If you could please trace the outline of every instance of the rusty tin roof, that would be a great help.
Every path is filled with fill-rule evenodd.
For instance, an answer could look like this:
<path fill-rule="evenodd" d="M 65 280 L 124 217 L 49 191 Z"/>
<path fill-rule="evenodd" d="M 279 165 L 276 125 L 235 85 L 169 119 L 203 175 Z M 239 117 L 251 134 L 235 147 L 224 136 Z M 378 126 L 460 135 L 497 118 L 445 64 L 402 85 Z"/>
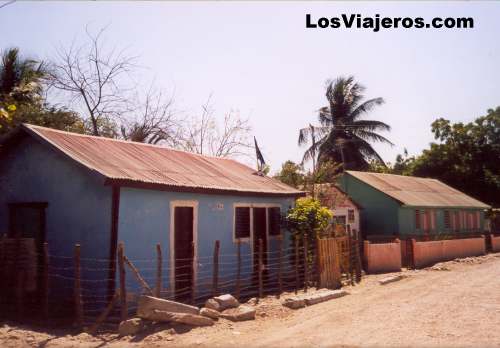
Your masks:
<path fill-rule="evenodd" d="M 435 179 L 406 176 L 354 171 L 345 171 L 349 174 L 365 183 L 386 194 L 407 206 L 424 207 L 465 207 L 487 209 L 489 206 Z"/>
<path fill-rule="evenodd" d="M 257 175 L 255 170 L 234 160 L 201 155 L 159 146 L 106 138 L 71 133 L 27 124 L 23 124 L 22 128 L 29 133 L 38 136 L 71 158 L 91 170 L 98 172 L 108 179 L 108 183 L 115 183 L 127 186 L 142 186 L 157 188 L 179 191 L 241 193 L 263 195 L 292 196 L 301 196 L 306 193 L 295 189 L 273 178 Z"/>
<path fill-rule="evenodd" d="M 315 184 L 315 191 L 317 198 L 320 202 L 322 206 L 325 206 L 333 210 L 339 207 L 350 206 L 354 206 L 359 209 L 362 208 L 350 197 L 341 189 L 333 183 L 324 183 L 320 184 Z"/>

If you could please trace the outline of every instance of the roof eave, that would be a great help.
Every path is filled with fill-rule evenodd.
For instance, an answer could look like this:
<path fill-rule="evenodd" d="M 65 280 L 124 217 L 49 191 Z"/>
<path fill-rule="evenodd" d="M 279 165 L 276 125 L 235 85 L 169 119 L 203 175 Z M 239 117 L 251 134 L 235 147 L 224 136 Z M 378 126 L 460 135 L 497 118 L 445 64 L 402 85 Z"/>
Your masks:
<path fill-rule="evenodd" d="M 287 197 L 296 198 L 305 196 L 306 192 L 302 191 L 292 192 L 281 192 L 259 191 L 228 189 L 204 187 L 195 187 L 175 185 L 171 185 L 160 183 L 146 182 L 126 179 L 108 178 L 105 181 L 105 185 L 117 185 L 117 186 L 134 188 L 163 191 L 178 192 L 200 193 L 209 194 L 233 195 L 244 196 L 275 197 Z"/>

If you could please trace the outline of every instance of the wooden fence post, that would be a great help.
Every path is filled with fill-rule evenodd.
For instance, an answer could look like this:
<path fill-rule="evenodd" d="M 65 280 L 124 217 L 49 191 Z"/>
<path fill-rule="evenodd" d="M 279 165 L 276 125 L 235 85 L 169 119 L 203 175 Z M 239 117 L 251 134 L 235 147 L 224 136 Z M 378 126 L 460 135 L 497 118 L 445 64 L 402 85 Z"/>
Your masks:
<path fill-rule="evenodd" d="M 303 238 L 304 254 L 304 292 L 307 292 L 308 288 L 308 239 L 307 241 L 308 236 L 307 233 L 305 233 Z"/>
<path fill-rule="evenodd" d="M 1 283 L 0 288 L 0 295 L 2 295 L 2 300 L 0 304 L 6 307 L 7 305 L 7 278 L 6 274 L 7 270 L 7 263 L 6 265 L 7 259 L 6 253 L 7 247 L 6 248 L 7 238 L 7 234 L 3 234 L 1 239 L 0 242 L 0 248 L 1 246 L 0 253 L 0 276 L 4 281 L 0 282 Z"/>
<path fill-rule="evenodd" d="M 74 285 L 74 299 L 75 307 L 76 323 L 79 328 L 83 327 L 83 307 L 81 295 L 81 255 L 80 244 L 76 244 L 74 250 L 74 272 L 75 272 L 74 276 L 75 280 Z"/>
<path fill-rule="evenodd" d="M 348 270 L 350 282 L 351 285 L 354 285 L 354 278 L 353 255 L 352 244 L 353 246 L 351 231 L 349 223 L 347 226 L 348 246 L 348 258 L 349 262 L 348 266 Z"/>
<path fill-rule="evenodd" d="M 295 294 L 299 293 L 298 292 L 299 286 L 299 242 L 299 237 L 297 234 L 295 237 Z"/>
<path fill-rule="evenodd" d="M 17 273 L 16 284 L 16 290 L 17 314 L 20 321 L 24 318 L 24 311 L 25 293 L 24 289 L 26 284 L 25 280 L 26 276 L 24 269 L 18 269 Z"/>
<path fill-rule="evenodd" d="M 118 248 L 118 262 L 119 272 L 120 292 L 120 296 L 121 320 L 123 321 L 127 319 L 128 315 L 127 293 L 126 288 L 126 275 L 124 257 L 124 243 L 120 241 Z"/>
<path fill-rule="evenodd" d="M 129 267 L 132 271 L 137 280 L 145 290 L 147 290 L 150 295 L 154 295 L 153 292 L 153 291 L 145 280 L 143 279 L 138 270 L 130 260 L 124 255 L 123 258 L 125 262 Z"/>
<path fill-rule="evenodd" d="M 236 299 L 240 300 L 241 282 L 241 240 L 239 237 L 237 240 L 237 270 L 236 287 L 236 291 L 235 289 L 236 295 Z"/>
<path fill-rule="evenodd" d="M 155 296 L 159 298 L 161 297 L 162 283 L 162 253 L 161 246 L 159 243 L 156 245 L 157 257 L 157 270 L 156 279 Z"/>
<path fill-rule="evenodd" d="M 195 258 L 195 245 L 194 241 L 192 242 L 191 243 L 191 254 L 193 258 L 193 261 L 191 273 L 191 290 L 190 288 L 191 304 L 194 305 L 195 303 L 195 298 L 196 288 L 195 290 L 196 276 L 195 271 L 196 263 L 199 262 Z"/>
<path fill-rule="evenodd" d="M 263 298 L 263 249 L 263 240 L 259 238 L 259 248 L 258 253 L 259 251 L 258 258 L 258 272 L 259 290 L 259 298 Z"/>
<path fill-rule="evenodd" d="M 48 310 L 49 306 L 48 302 L 49 290 L 49 262 L 48 243 L 45 242 L 43 245 L 43 263 L 42 286 L 42 313 L 45 320 L 47 320 L 49 315 L 48 314 Z"/>
<path fill-rule="evenodd" d="M 320 247 L 319 242 L 320 244 L 318 235 L 316 235 L 315 257 L 316 275 L 316 290 L 319 290 L 321 286 L 320 287 L 321 279 L 321 269 L 320 265 L 319 248 Z"/>
<path fill-rule="evenodd" d="M 282 292 L 283 292 L 282 277 L 282 268 L 283 248 L 283 235 L 284 234 L 280 233 L 278 241 L 279 245 L 279 254 L 278 277 L 278 291 L 277 298 L 279 299 Z"/>
<path fill-rule="evenodd" d="M 218 294 L 218 283 L 219 263 L 219 259 L 220 241 L 216 240 L 214 245 L 213 264 L 213 269 L 212 290 L 212 297 L 217 296 Z"/>

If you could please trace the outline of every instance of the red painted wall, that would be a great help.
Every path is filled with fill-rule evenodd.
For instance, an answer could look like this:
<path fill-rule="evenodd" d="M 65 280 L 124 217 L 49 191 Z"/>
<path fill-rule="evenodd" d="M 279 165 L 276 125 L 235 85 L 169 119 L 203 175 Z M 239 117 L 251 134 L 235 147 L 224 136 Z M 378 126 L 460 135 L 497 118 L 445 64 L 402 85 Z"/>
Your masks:
<path fill-rule="evenodd" d="M 397 242 L 391 243 L 375 244 L 368 241 L 364 241 L 364 253 L 366 269 L 365 270 L 370 273 L 396 272 L 401 271 L 402 264 L 401 259 L 401 248 L 399 240 L 395 241 Z"/>
<path fill-rule="evenodd" d="M 484 255 L 486 251 L 485 244 L 485 239 L 484 236 L 479 238 L 473 238 L 437 241 L 413 242 L 413 246 L 414 264 L 416 268 L 424 267 L 443 261 L 472 256 Z"/>

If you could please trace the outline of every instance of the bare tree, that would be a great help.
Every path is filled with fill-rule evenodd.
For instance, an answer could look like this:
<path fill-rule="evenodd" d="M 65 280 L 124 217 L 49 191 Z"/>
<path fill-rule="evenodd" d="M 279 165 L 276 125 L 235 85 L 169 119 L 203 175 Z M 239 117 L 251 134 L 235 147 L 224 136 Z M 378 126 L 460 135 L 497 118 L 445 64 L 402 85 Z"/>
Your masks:
<path fill-rule="evenodd" d="M 202 107 L 202 112 L 201 116 L 192 118 L 185 126 L 183 138 L 180 147 L 188 151 L 200 154 L 205 154 L 220 157 L 230 157 L 245 156 L 249 155 L 248 151 L 252 148 L 249 135 L 251 130 L 248 119 L 241 118 L 238 112 L 232 110 L 225 114 L 221 126 L 217 121 L 215 115 L 215 111 L 212 105 L 210 96 L 207 101 Z"/>
<path fill-rule="evenodd" d="M 164 92 L 156 91 L 152 84 L 141 103 L 140 96 L 137 103 L 138 107 L 123 117 L 121 121 L 121 135 L 123 139 L 138 142 L 153 144 L 164 144 L 173 147 L 178 147 L 182 136 L 182 120 L 177 119 L 177 114 L 173 107 L 174 101 L 173 96 L 166 96 Z"/>
<path fill-rule="evenodd" d="M 72 44 L 69 49 L 60 49 L 57 53 L 57 59 L 50 75 L 50 84 L 68 96 L 71 103 L 75 103 L 90 124 L 90 132 L 97 136 L 104 135 L 108 126 L 108 133 L 113 127 L 114 119 L 128 109 L 127 95 L 133 90 L 133 84 L 129 74 L 135 66 L 135 57 L 126 56 L 123 50 L 119 51 L 113 48 L 109 49 L 104 44 L 102 38 L 105 28 L 99 30 L 97 34 L 93 34 L 86 28 L 88 42 L 82 46 L 76 47 Z"/>

